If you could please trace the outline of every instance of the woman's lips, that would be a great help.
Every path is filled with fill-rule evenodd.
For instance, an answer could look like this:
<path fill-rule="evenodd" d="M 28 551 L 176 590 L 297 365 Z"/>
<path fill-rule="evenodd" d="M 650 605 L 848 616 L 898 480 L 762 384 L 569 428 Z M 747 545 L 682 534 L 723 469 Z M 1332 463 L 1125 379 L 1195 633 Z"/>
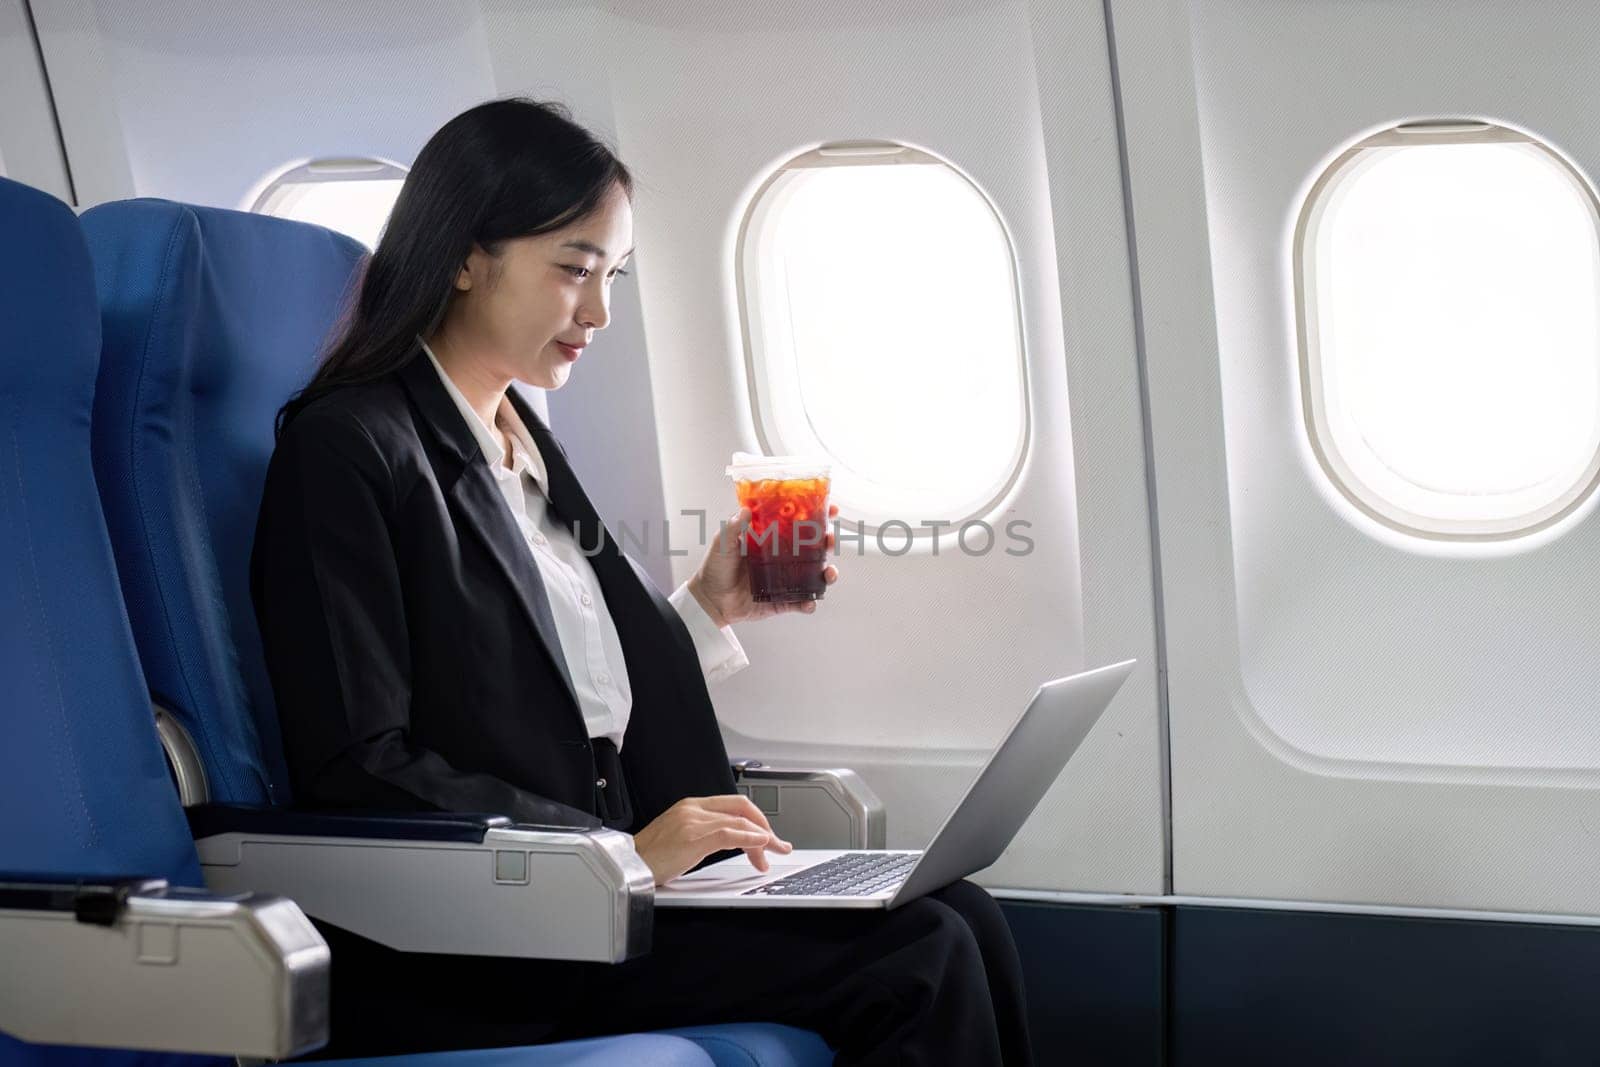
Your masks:
<path fill-rule="evenodd" d="M 577 360 L 582 350 L 581 347 L 575 347 L 559 341 L 555 341 L 563 356 L 570 361 Z"/>

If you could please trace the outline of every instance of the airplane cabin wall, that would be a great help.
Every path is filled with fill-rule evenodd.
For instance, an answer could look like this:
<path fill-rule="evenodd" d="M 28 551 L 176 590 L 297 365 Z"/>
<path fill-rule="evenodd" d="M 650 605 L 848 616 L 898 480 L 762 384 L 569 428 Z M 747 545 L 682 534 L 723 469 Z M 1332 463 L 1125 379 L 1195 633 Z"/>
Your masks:
<path fill-rule="evenodd" d="M 1015 561 L 964 557 L 953 544 L 943 547 L 935 570 L 924 557 L 857 556 L 847 542 L 838 566 L 847 577 L 815 618 L 770 619 L 738 630 L 753 667 L 714 692 L 731 752 L 771 760 L 851 766 L 861 771 L 888 804 L 891 844 L 925 843 L 1040 679 L 1079 669 L 1079 606 L 1092 613 L 1095 663 L 1140 656 L 1141 673 L 1002 863 L 985 877 L 992 885 L 1160 892 L 1164 820 L 1136 377 L 1104 26 L 1097 3 L 1060 13 L 1074 91 L 1088 101 L 1095 140 L 1062 153 L 1094 195 L 1078 188 L 1071 213 L 1052 224 L 1037 87 L 1028 64 L 1016 62 L 1034 48 L 1025 5 L 948 4 L 915 15 L 861 13 L 842 4 L 806 9 L 803 19 L 784 4 L 700 6 L 686 13 L 649 4 L 610 4 L 603 16 L 568 11 L 562 29 L 605 45 L 579 55 L 605 59 L 618 147 L 638 178 L 636 283 L 649 340 L 649 377 L 632 379 L 622 355 L 604 389 L 573 391 L 589 366 L 550 399 L 558 427 L 589 426 L 593 451 L 646 456 L 637 432 L 624 443 L 607 440 L 619 395 L 631 387 L 652 392 L 665 507 L 649 527 L 653 559 L 662 559 L 661 518 L 670 518 L 674 551 L 667 588 L 686 577 L 700 558 L 698 511 L 712 527 L 735 509 L 724 466 L 735 448 L 755 449 L 733 296 L 733 237 L 748 198 L 771 168 L 792 154 L 829 140 L 888 136 L 935 150 L 966 170 L 998 205 L 1021 259 L 1028 333 L 1034 455 L 1008 505 L 1034 522 L 1042 549 L 1024 582 Z M 505 4 L 490 14 L 502 87 L 557 84 L 566 97 L 574 85 L 595 84 L 598 61 L 548 67 L 545 51 L 527 45 L 548 36 L 550 13 Z M 1087 348 L 1061 351 L 1061 299 L 1051 238 L 1092 239 L 1072 259 L 1092 264 L 1094 295 L 1076 326 Z M 1087 448 L 1092 464 L 1077 475 L 1096 507 L 1073 515 L 1073 450 Z M 864 278 L 894 269 L 892 254 L 863 251 L 853 262 Z M 1090 575 L 1079 568 L 1077 550 L 1087 543 L 1101 562 Z M 618 513 L 637 528 L 653 514 L 638 506 Z M 1085 376 L 1075 396 L 1061 375 L 1067 366 Z M 976 66 L 993 72 L 975 83 L 968 73 Z"/>
<path fill-rule="evenodd" d="M 11 176 L 70 197 L 49 106 L 53 94 L 80 207 L 136 194 L 243 207 L 271 174 L 307 157 L 370 155 L 406 163 L 437 124 L 474 101 L 514 92 L 559 97 L 621 152 L 639 176 L 636 274 L 614 290 L 613 321 L 548 408 L 603 516 L 637 530 L 671 516 L 675 557 L 658 540 L 634 552 L 667 589 L 699 560 L 691 509 L 715 521 L 733 511 L 723 463 L 754 442 L 733 286 L 733 238 L 748 197 L 775 164 L 824 140 L 898 138 L 942 154 L 974 179 L 1000 211 L 1017 255 L 1029 380 L 1030 451 L 1001 516 L 1032 521 L 1032 556 L 842 553 L 843 580 L 817 614 L 740 627 L 753 666 L 715 691 L 731 748 L 746 756 L 856 765 L 888 800 L 893 844 L 925 841 L 1038 679 L 1134 654 L 1141 669 L 1009 854 L 984 879 L 993 886 L 1156 893 L 1167 887 L 1162 722 L 1153 604 L 1164 601 L 1171 714 L 1172 891 L 1190 895 L 1584 913 L 1600 912 L 1588 827 L 1600 820 L 1600 732 L 1586 712 L 1589 510 L 1551 534 L 1493 549 L 1411 544 L 1354 513 L 1309 461 L 1299 414 L 1288 239 L 1309 184 L 1341 149 L 1387 123 L 1464 115 L 1501 121 L 1541 136 L 1592 176 L 1600 165 L 1600 120 L 1588 102 L 1586 49 L 1600 15 L 1576 7 L 1236 0 L 1213 4 L 946 2 L 885 9 L 727 5 L 456 3 L 394 21 L 382 5 L 296 3 L 242 14 L 185 1 L 33 0 L 46 86 L 20 0 L 0 4 L 7 107 L 0 121 L 0 163 Z M 1128 238 L 1134 240 L 1160 540 L 1160 582 L 1153 571 Z M 1104 12 L 1112 17 L 1133 217 L 1126 218 Z M 894 266 L 892 253 L 861 253 L 862 284 Z"/>
<path fill-rule="evenodd" d="M 147 195 L 222 207 L 245 207 L 272 174 L 309 158 L 371 156 L 408 164 L 425 136 L 457 111 L 497 93 L 477 5 L 460 1 L 416 6 L 399 17 L 393 7 L 374 0 L 329 4 L 307 1 L 249 7 L 207 4 L 196 0 L 33 0 L 32 4 L 83 209 L 108 200 Z"/>
<path fill-rule="evenodd" d="M 1032 428 L 1022 472 L 991 522 L 1001 534 L 989 554 L 966 556 L 946 534 L 939 557 L 841 554 L 843 580 L 816 614 L 740 626 L 753 666 L 713 691 L 732 750 L 741 755 L 857 767 L 887 802 L 892 845 L 924 844 L 1040 680 L 1136 655 L 1140 668 L 1012 849 L 983 879 L 997 886 L 1146 893 L 1162 891 L 1166 824 L 1143 444 L 1115 112 L 1101 5 L 961 0 L 860 9 L 840 2 L 800 10 L 783 3 L 693 5 L 460 2 L 405 13 L 365 0 L 330 6 L 309 0 L 245 10 L 187 0 L 32 0 L 81 206 L 137 195 L 243 208 L 274 173 L 309 158 L 371 155 L 408 165 L 429 132 L 475 101 L 513 93 L 559 98 L 619 151 L 638 176 L 635 275 L 614 288 L 613 323 L 585 353 L 569 384 L 547 399 L 552 421 L 604 517 L 635 529 L 655 519 L 656 541 L 635 553 L 664 589 L 685 578 L 702 553 L 696 522 L 679 511 L 704 509 L 712 524 L 735 509 L 723 467 L 733 449 L 754 447 L 733 293 L 732 237 L 749 196 L 774 164 L 820 142 L 864 137 L 901 139 L 941 154 L 973 178 L 999 210 L 1018 258 Z M 895 269 L 892 250 L 859 250 L 849 261 L 865 283 Z M 1029 520 L 1033 554 L 1007 557 L 1004 522 Z M 659 521 L 670 519 L 676 557 L 664 554 Z"/>
<path fill-rule="evenodd" d="M 777 164 L 822 142 L 885 137 L 934 151 L 968 174 L 998 208 L 1018 257 L 1031 415 L 1027 458 L 1019 479 L 989 522 L 1030 521 L 1034 552 L 965 554 L 946 533 L 937 559 L 924 547 L 896 557 L 841 541 L 840 580 L 815 617 L 790 616 L 739 628 L 753 667 L 718 686 L 715 696 L 731 751 L 764 759 L 855 766 L 887 803 L 891 846 L 926 844 L 1041 680 L 1136 655 L 1140 669 L 1004 858 L 979 881 L 1009 887 L 1159 893 L 1163 881 L 1164 826 L 1145 482 L 1115 120 L 1100 4 L 946 3 L 864 8 L 841 2 L 804 7 L 766 1 L 675 9 L 649 3 L 613 4 L 613 81 L 621 152 L 646 178 L 638 206 L 639 262 L 669 517 L 703 509 L 713 525 L 736 510 L 724 466 L 735 449 L 756 450 L 734 292 L 734 241 L 747 200 Z M 896 267 L 895 250 L 861 246 L 840 259 L 865 287 Z M 1039 68 L 1064 97 L 1042 110 Z M 698 563 L 699 551 L 673 561 L 676 580 Z"/>
<path fill-rule="evenodd" d="M 1124 89 L 1150 390 L 1168 651 L 1172 758 L 1174 891 L 1181 894 L 1582 914 L 1600 911 L 1600 863 L 1591 834 L 1600 821 L 1600 735 L 1593 714 L 1595 520 L 1587 506 L 1555 530 L 1502 546 L 1426 544 L 1375 526 L 1333 493 L 1310 456 L 1300 415 L 1290 247 L 1293 229 L 1309 185 L 1342 150 L 1379 127 L 1422 119 L 1477 117 L 1531 130 L 1593 177 L 1600 172 L 1600 123 L 1590 92 L 1600 13 L 1581 5 L 1257 0 L 1155 5 L 1119 0 L 1111 5 Z"/>
<path fill-rule="evenodd" d="M 33 186 L 71 204 L 74 199 L 51 112 L 50 91 L 41 63 L 25 0 L 0 0 L 0 102 L 0 175 Z"/>
<path fill-rule="evenodd" d="M 230 208 L 247 208 L 274 175 L 309 158 L 368 156 L 410 165 L 426 138 L 452 115 L 488 98 L 519 93 L 564 99 L 578 120 L 610 138 L 610 100 L 603 67 L 572 43 L 590 39 L 595 13 L 583 8 L 498 3 L 433 5 L 398 20 L 390 6 L 365 0 L 331 6 L 311 0 L 247 9 L 180 0 L 151 5 L 132 0 L 32 0 L 82 208 L 113 199 L 150 196 Z M 635 289 L 619 286 L 611 325 L 584 354 L 584 369 L 567 388 L 606 410 L 600 419 L 552 417 L 545 390 L 520 387 L 561 436 L 600 513 L 609 520 L 661 512 L 653 417 Z M 670 577 L 664 558 L 640 560 L 663 585 Z M 608 464 L 607 452 L 641 456 L 638 464 Z"/>
<path fill-rule="evenodd" d="M 661 475 L 662 440 L 658 428 L 653 382 L 652 338 L 645 333 L 640 284 L 650 268 L 650 253 L 644 249 L 629 266 L 631 276 L 613 283 L 609 326 L 597 333 L 559 391 L 529 390 L 546 400 L 551 422 L 598 512 L 616 536 L 624 539 L 624 527 L 640 537 L 623 545 L 665 592 L 675 588 L 669 557 L 655 532 L 666 513 Z M 522 95 L 565 102 L 578 120 L 617 150 L 639 185 L 650 182 L 618 142 L 611 64 L 618 53 L 611 41 L 610 17 L 596 5 L 511 0 L 483 0 L 483 22 L 496 87 L 494 95 Z"/>

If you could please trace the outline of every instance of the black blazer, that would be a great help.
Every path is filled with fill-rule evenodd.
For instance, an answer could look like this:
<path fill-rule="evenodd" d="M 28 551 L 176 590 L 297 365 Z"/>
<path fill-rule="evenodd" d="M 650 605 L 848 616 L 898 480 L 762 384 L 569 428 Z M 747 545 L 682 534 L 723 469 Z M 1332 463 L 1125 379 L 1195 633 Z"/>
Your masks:
<path fill-rule="evenodd" d="M 565 666 L 541 576 L 468 425 L 419 347 L 408 364 L 374 383 L 341 388 L 307 405 L 285 428 L 269 465 L 251 559 L 251 591 L 277 704 L 292 785 L 299 805 L 499 813 L 523 823 L 636 830 L 683 796 L 733 793 L 734 782 L 692 640 L 676 611 L 640 567 L 621 553 L 573 475 L 562 447 L 514 389 L 509 394 L 548 466 L 551 511 L 568 524 L 589 556 L 620 637 L 634 699 L 617 774 L 615 750 L 606 741 L 591 742 Z"/>

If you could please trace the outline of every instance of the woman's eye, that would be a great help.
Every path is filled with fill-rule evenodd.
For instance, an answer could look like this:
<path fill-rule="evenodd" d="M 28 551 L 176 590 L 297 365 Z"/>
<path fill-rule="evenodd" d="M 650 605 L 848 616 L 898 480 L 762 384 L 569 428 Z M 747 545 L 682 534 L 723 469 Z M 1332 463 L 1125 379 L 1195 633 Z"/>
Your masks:
<path fill-rule="evenodd" d="M 562 269 L 566 270 L 579 280 L 588 277 L 591 272 L 589 268 L 574 266 L 563 266 Z M 626 275 L 630 272 L 620 269 L 616 269 L 608 276 L 608 280 L 619 275 Z"/>

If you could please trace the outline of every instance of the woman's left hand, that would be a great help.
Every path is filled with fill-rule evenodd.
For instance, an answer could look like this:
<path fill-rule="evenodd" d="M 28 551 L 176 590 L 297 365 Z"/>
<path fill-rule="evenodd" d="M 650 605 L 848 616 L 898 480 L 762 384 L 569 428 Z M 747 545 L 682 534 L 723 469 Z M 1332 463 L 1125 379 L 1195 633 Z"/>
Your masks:
<path fill-rule="evenodd" d="M 702 564 L 688 582 L 688 588 L 718 627 L 738 622 L 762 619 L 788 612 L 815 613 L 817 606 L 815 601 L 780 603 L 755 601 L 750 595 L 748 561 L 741 549 L 742 538 L 751 521 L 751 511 L 742 507 L 732 520 L 721 524 Z M 837 568 L 829 563 L 823 569 L 824 583 L 830 587 L 838 578 Z M 826 550 L 832 553 L 837 539 L 831 530 L 825 533 Z M 830 505 L 827 517 L 831 520 L 838 515 L 838 506 Z"/>

